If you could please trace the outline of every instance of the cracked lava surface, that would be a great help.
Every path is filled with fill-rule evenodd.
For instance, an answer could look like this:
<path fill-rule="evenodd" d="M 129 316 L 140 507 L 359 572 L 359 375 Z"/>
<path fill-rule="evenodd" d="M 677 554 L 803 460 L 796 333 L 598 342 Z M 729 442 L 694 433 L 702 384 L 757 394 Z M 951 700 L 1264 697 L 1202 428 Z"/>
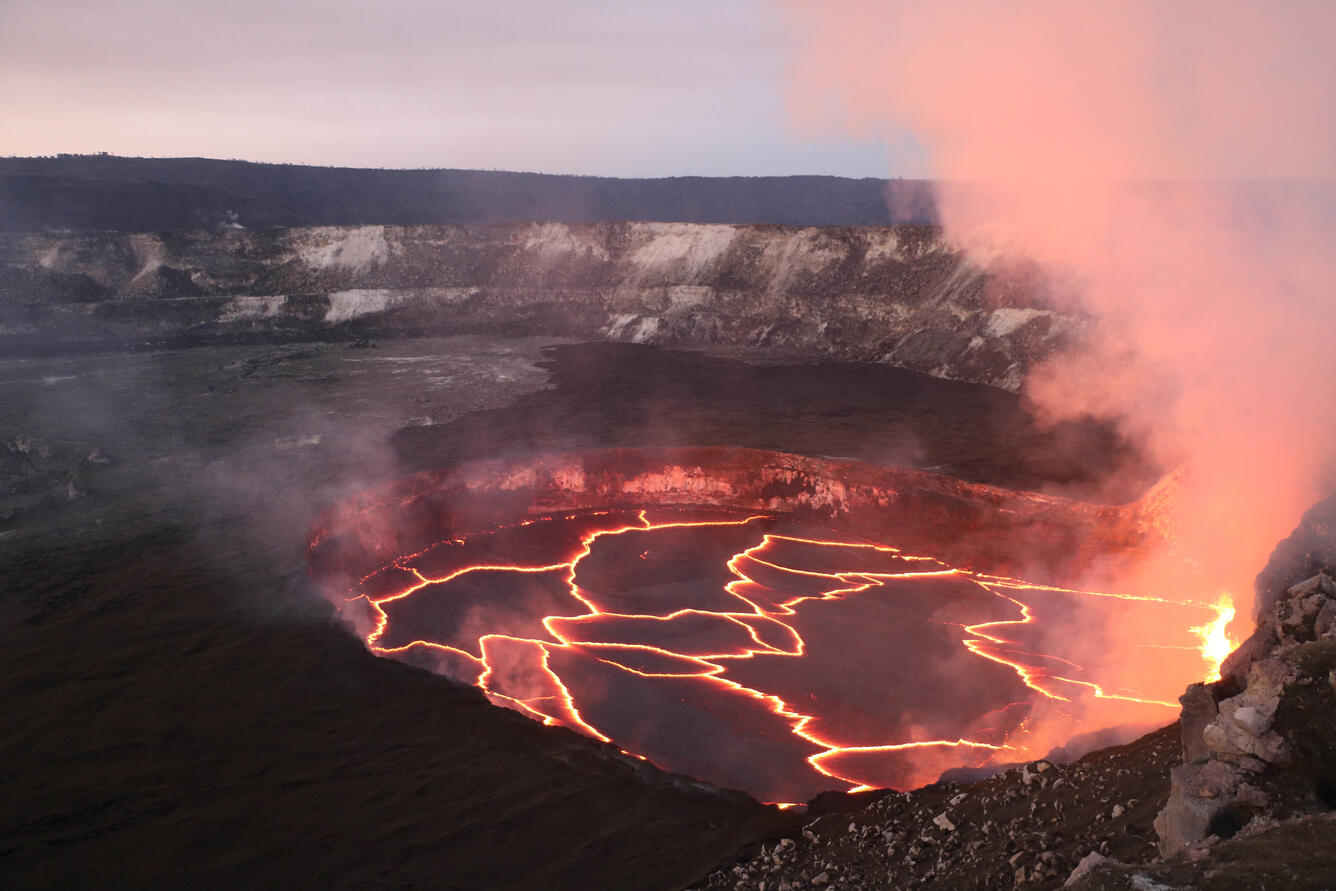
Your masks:
<path fill-rule="evenodd" d="M 607 742 L 659 766 L 777 803 L 799 803 L 822 791 L 880 787 L 909 789 L 935 780 L 944 769 L 1035 758 L 1079 730 L 1125 723 L 1147 726 L 1172 720 L 1182 680 L 1216 671 L 1230 606 L 1075 590 L 965 570 L 924 554 L 811 527 L 775 513 L 680 507 L 563 512 L 470 531 L 397 558 L 366 576 L 343 598 L 342 611 L 373 651 L 479 686 L 493 703 Z"/>

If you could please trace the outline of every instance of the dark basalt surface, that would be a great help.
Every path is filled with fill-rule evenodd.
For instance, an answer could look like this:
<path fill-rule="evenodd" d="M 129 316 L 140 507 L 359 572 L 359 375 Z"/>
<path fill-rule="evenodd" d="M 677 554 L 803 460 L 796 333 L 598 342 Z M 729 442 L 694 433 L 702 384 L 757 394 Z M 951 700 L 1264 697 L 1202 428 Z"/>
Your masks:
<path fill-rule="evenodd" d="M 436 468 L 474 459 L 530 452 L 548 453 L 612 447 L 737 446 L 912 467 L 977 483 L 1059 494 L 1097 503 L 1117 504 L 1132 501 L 1154 482 L 1159 474 L 1109 428 L 1089 420 L 1043 426 L 1028 413 L 1021 398 L 994 388 L 932 378 L 904 369 L 858 363 L 822 362 L 784 363 L 764 356 L 720 351 L 692 353 L 628 344 L 563 344 L 548 348 L 539 364 L 548 370 L 550 389 L 523 394 L 503 409 L 476 412 L 466 424 L 403 427 L 392 434 L 396 450 L 415 466 Z"/>
<path fill-rule="evenodd" d="M 766 222 L 808 225 L 878 225 L 936 222 L 935 196 L 931 182 L 824 176 L 618 178 L 468 170 L 396 170 L 316 167 L 195 158 L 130 158 L 102 155 L 63 155 L 54 158 L 0 158 L 0 229 L 112 229 L 136 231 L 239 225 L 248 227 L 382 223 L 469 222 L 542 219 L 575 222 L 626 219 L 708 222 Z"/>
<path fill-rule="evenodd" d="M 594 743 L 489 706 L 473 691 L 370 654 L 339 626 L 305 574 L 306 536 L 320 510 L 358 490 L 475 455 L 521 454 L 573 443 L 641 444 L 659 437 L 753 444 L 785 437 L 791 451 L 838 455 L 881 454 L 991 480 L 1100 487 L 1091 469 L 1123 463 L 1128 452 L 1098 430 L 1065 436 L 1026 427 L 1014 396 L 922 376 L 843 366 L 750 366 L 730 359 L 639 348 L 562 347 L 544 358 L 545 341 L 473 337 L 399 342 L 384 346 L 235 347 L 0 362 L 0 429 L 5 430 L 0 503 L 0 696 L 5 704 L 0 722 L 0 877 L 11 887 L 302 885 L 426 885 L 463 888 L 669 888 L 687 884 L 755 838 L 791 830 L 790 815 L 657 772 Z"/>

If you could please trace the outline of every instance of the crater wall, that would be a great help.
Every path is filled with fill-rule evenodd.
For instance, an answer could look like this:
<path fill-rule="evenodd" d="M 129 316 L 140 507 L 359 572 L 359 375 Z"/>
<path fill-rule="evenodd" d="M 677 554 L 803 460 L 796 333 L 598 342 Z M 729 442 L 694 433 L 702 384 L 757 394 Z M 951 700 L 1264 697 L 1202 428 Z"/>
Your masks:
<path fill-rule="evenodd" d="M 156 233 L 0 234 L 0 353 L 11 355 L 66 349 L 132 348 L 257 340 L 315 340 L 467 333 L 529 334 L 675 345 L 731 345 L 799 357 L 880 362 L 950 378 L 1016 389 L 1029 365 L 1080 336 L 1084 320 L 1056 309 L 1049 299 L 1052 284 L 1027 260 L 1003 256 L 982 262 L 969 260 L 934 227 L 792 227 L 765 225 L 613 222 L 584 224 L 530 223 L 191 230 Z"/>

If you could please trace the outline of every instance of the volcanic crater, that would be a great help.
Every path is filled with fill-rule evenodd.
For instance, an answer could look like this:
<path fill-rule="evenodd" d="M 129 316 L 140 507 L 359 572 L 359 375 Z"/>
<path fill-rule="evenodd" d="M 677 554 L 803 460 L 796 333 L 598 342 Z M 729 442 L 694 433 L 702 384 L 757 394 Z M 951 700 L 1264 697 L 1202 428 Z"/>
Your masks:
<path fill-rule="evenodd" d="M 1157 469 L 1112 427 L 1089 420 L 1040 424 L 1015 391 L 1033 365 L 1079 342 L 1090 320 L 1054 303 L 1052 282 L 1023 257 L 974 262 L 933 227 L 838 228 L 638 222 L 450 224 L 355 208 L 341 185 L 331 226 L 283 230 L 229 228 L 150 233 L 125 213 L 11 215 L 22 229 L 0 237 L 0 529 L 8 596 L 0 621 L 7 727 L 1 736 L 0 871 L 21 887 L 198 884 L 622 889 L 684 887 L 751 846 L 764 864 L 720 869 L 711 886 L 732 888 L 781 866 L 802 884 L 832 873 L 830 838 L 878 849 L 878 881 L 961 886 L 942 865 L 960 866 L 977 885 L 1048 882 L 1094 849 L 1143 858 L 1168 783 L 1182 799 L 1172 727 L 1094 759 L 1057 780 L 1034 762 L 964 792 L 953 783 L 1036 757 L 1089 726 L 1123 732 L 1170 722 L 1183 681 L 1213 675 L 1229 609 L 1100 585 L 1157 543 Z M 1336 564 L 1327 513 L 1297 531 L 1270 572 L 1276 595 Z M 1329 726 L 1330 648 L 1277 727 Z M 952 779 L 906 794 L 817 795 L 803 815 L 754 801 L 801 802 L 824 790 L 918 786 L 944 772 Z M 25 171 L 12 194 L 78 210 L 76 180 L 48 190 Z M 1240 690 L 1228 667 L 1213 693 L 1197 686 L 1196 731 Z M 1330 806 L 1330 752 L 1320 751 L 1318 783 L 1297 769 L 1285 782 Z M 1323 606 L 1309 624 L 1273 621 L 1249 641 L 1268 645 L 1331 614 Z M 881 811 L 852 826 L 847 811 L 873 799 Z M 287 212 L 242 220 L 248 226 L 308 218 Z M 506 218 L 533 209 L 521 191 Z M 1308 848 L 1287 858 L 1311 874 Z M 147 180 L 105 194 L 146 194 Z"/>
<path fill-rule="evenodd" d="M 1092 722 L 1149 725 L 1172 718 L 1177 676 L 1139 677 L 1102 649 L 1098 629 L 1143 628 L 1134 644 L 1177 654 L 1183 671 L 1210 671 L 1208 643 L 1230 617 L 1224 606 L 1071 588 L 1091 562 L 1125 559 L 1153 543 L 1144 505 L 1102 507 L 891 466 L 741 448 L 613 449 L 475 462 L 411 477 L 328 510 L 312 534 L 310 564 L 342 616 L 372 651 L 479 687 L 491 701 L 546 724 L 565 726 L 665 768 L 776 803 L 802 803 L 825 791 L 921 787 L 950 769 L 979 768 L 1036 756 Z"/>

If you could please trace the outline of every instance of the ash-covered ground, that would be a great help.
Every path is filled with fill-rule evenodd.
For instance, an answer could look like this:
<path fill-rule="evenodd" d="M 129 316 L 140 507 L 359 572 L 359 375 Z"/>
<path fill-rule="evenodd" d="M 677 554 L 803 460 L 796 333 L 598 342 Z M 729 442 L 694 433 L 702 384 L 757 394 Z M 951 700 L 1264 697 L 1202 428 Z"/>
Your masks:
<path fill-rule="evenodd" d="M 468 458 L 608 445 L 724 443 L 910 463 L 988 482 L 1099 492 L 1089 469 L 1136 461 L 1107 431 L 1086 425 L 1044 432 L 1028 422 L 1014 395 L 876 366 L 786 365 L 637 346 L 464 337 L 373 344 L 210 348 L 0 361 L 3 494 L 0 498 L 0 565 L 4 565 L 2 801 L 0 808 L 0 873 L 10 887 L 65 887 L 123 882 L 138 885 L 424 885 L 465 888 L 680 888 L 758 839 L 796 831 L 796 816 L 666 774 L 607 747 L 488 705 L 476 691 L 372 655 L 338 624 L 306 575 L 307 534 L 319 509 L 367 486 Z"/>
<path fill-rule="evenodd" d="M 819 799 L 808 813 L 782 811 L 654 769 L 611 748 L 489 705 L 477 691 L 371 654 L 340 625 L 306 573 L 308 532 L 322 508 L 375 484 L 470 459 L 613 446 L 732 444 L 912 465 L 982 482 L 1120 501 L 1157 475 L 1109 432 L 1091 424 L 1038 429 L 1012 394 L 878 366 L 783 363 L 765 356 L 495 337 L 454 337 L 386 343 L 229 347 L 0 361 L 0 565 L 3 569 L 0 875 L 7 887 L 307 885 L 479 888 L 678 888 L 709 879 L 714 887 L 963 887 L 1054 886 L 1091 850 L 1132 862 L 1154 853 L 1150 821 L 1169 795 L 1168 770 L 1180 757 L 1170 729 L 1073 767 L 1020 770 L 973 787 L 935 786 L 907 795 Z M 1295 769 L 1270 795 L 1293 815 L 1309 814 L 1323 778 Z M 1297 727 L 1328 705 L 1319 684 L 1276 724 Z M 1315 816 L 1268 849 L 1314 855 L 1295 832 L 1327 832 Z M 1212 850 L 1265 843 L 1265 825 Z M 1210 857 L 1172 876 L 1188 881 Z M 750 859 L 765 843 L 770 866 Z"/>

